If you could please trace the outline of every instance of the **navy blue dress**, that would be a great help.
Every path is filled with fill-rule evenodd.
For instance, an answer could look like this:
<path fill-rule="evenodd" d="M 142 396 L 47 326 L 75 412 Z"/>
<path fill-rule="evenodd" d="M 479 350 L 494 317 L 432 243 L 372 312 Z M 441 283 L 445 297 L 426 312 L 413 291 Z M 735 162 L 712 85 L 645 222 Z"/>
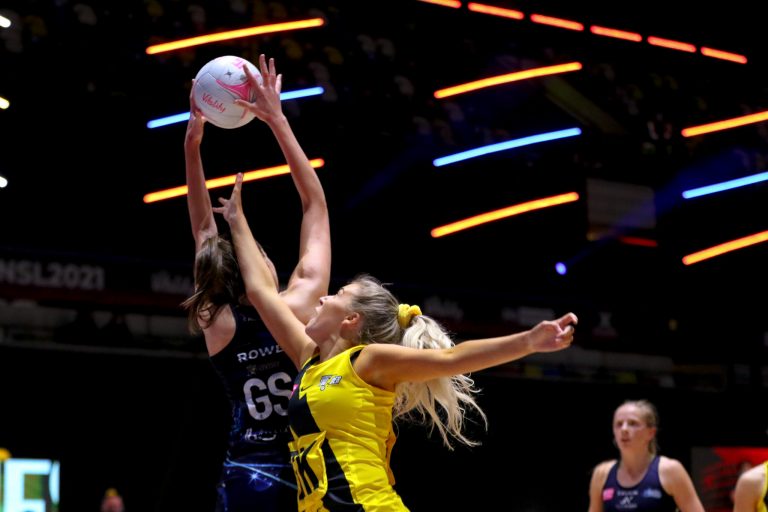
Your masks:
<path fill-rule="evenodd" d="M 622 487 L 617 480 L 618 461 L 611 467 L 602 491 L 602 499 L 604 511 L 609 512 L 631 511 L 638 512 L 675 512 L 677 508 L 674 498 L 665 491 L 661 485 L 658 471 L 660 456 L 656 455 L 652 461 L 642 480 L 633 487 Z"/>
<path fill-rule="evenodd" d="M 232 408 L 232 425 L 229 433 L 227 454 L 218 486 L 217 512 L 283 512 L 297 509 L 297 494 L 294 475 L 290 462 L 288 443 L 292 438 L 288 429 L 288 403 L 297 371 L 293 363 L 271 336 L 254 308 L 249 306 L 232 306 L 236 327 L 234 339 L 222 350 L 209 358 L 221 379 Z"/>

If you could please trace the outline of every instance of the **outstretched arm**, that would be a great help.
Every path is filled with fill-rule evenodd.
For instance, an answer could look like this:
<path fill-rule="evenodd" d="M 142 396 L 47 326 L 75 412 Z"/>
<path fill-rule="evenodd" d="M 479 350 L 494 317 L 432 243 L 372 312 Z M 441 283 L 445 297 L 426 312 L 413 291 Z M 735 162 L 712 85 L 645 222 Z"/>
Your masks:
<path fill-rule="evenodd" d="M 190 93 L 190 116 L 185 137 L 184 145 L 186 174 L 186 182 L 188 189 L 187 198 L 188 210 L 195 243 L 195 248 L 197 252 L 207 238 L 217 235 L 218 231 L 213 214 L 209 192 L 206 186 L 200 149 L 204 128 L 205 119 L 194 103 L 193 95 Z"/>
<path fill-rule="evenodd" d="M 286 117 L 283 113 L 280 98 L 282 76 L 276 73 L 274 59 L 270 58 L 268 64 L 263 53 L 259 58 L 261 74 L 261 82 L 251 74 L 247 66 L 244 68 L 252 87 L 256 92 L 256 102 L 250 103 L 240 100 L 238 102 L 267 124 L 275 136 L 285 157 L 291 171 L 291 175 L 302 202 L 303 214 L 300 236 L 300 248 L 299 261 L 290 278 L 287 288 L 282 294 L 283 299 L 291 308 L 299 319 L 305 323 L 313 316 L 315 307 L 321 296 L 327 295 L 330 276 L 331 253 L 330 230 L 327 203 L 321 183 L 299 143 Z"/>
<path fill-rule="evenodd" d="M 571 312 L 556 320 L 541 322 L 529 331 L 499 337 L 466 341 L 447 349 L 421 350 L 390 344 L 371 344 L 359 356 L 355 366 L 358 373 L 366 382 L 387 389 L 393 389 L 396 384 L 403 382 L 419 382 L 476 371 L 516 360 L 533 353 L 557 351 L 568 347 L 572 343 L 577 317 Z"/>
<path fill-rule="evenodd" d="M 241 199 L 243 173 L 238 173 L 233 191 L 230 199 L 220 198 L 221 207 L 214 208 L 214 211 L 223 215 L 229 224 L 241 272 L 249 301 L 255 307 L 271 334 L 298 368 L 310 357 L 316 345 L 304 332 L 305 325 L 294 314 L 275 289 L 274 282 L 265 258 L 258 247 L 243 213 Z"/>

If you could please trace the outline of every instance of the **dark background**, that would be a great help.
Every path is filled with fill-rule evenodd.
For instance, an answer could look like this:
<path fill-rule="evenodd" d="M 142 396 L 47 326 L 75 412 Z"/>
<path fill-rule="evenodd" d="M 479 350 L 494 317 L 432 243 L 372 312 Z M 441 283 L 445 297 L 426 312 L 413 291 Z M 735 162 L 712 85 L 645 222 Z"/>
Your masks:
<path fill-rule="evenodd" d="M 625 398 L 652 398 L 660 408 L 662 451 L 687 463 L 692 446 L 765 445 L 765 248 L 762 244 L 687 267 L 679 262 L 688 253 L 764 230 L 766 184 L 683 202 L 680 191 L 768 170 L 766 123 L 685 139 L 682 128 L 766 110 L 768 84 L 759 5 L 730 1 L 726 11 L 654 1 L 635 7 L 594 3 L 494 2 L 527 14 L 522 22 L 405 0 L 385 4 L 352 1 L 301 3 L 160 0 L 159 2 L 6 1 L 0 10 L 21 28 L 0 29 L 0 93 L 12 107 L 0 112 L 0 258 L 102 265 L 111 270 L 106 288 L 96 293 L 13 283 L 2 273 L 0 307 L 9 308 L 19 298 L 42 308 L 89 309 L 184 318 L 178 305 L 184 294 L 164 296 L 134 283 L 144 268 L 168 269 L 189 277 L 194 250 L 184 197 L 145 205 L 141 197 L 155 190 L 182 185 L 184 123 L 148 130 L 147 120 L 187 111 L 190 80 L 205 62 L 222 54 L 237 54 L 255 62 L 260 53 L 275 57 L 286 91 L 323 85 L 324 95 L 284 103 L 287 115 L 309 158 L 324 158 L 319 172 L 331 209 L 334 287 L 363 270 L 391 283 L 404 302 L 422 303 L 433 296 L 456 301 L 464 313 L 460 321 L 444 318 L 463 338 L 528 326 L 498 313 L 504 308 L 538 307 L 554 315 L 573 310 L 581 318 L 577 347 L 595 355 L 663 356 L 674 363 L 672 386 L 651 368 L 626 380 L 603 368 L 578 373 L 584 361 L 526 372 L 525 364 L 479 374 L 490 419 L 489 433 L 477 432 L 484 446 L 447 452 L 421 430 L 403 429 L 393 463 L 405 500 L 413 510 L 585 510 L 589 472 L 597 462 L 614 455 L 609 429 L 612 410 Z M 202 340 L 136 340 L 130 351 L 112 350 L 111 339 L 78 343 L 23 343 L 25 336 L 7 326 L 0 346 L 0 443 L 18 456 L 58 457 L 62 460 L 62 511 L 96 509 L 103 488 L 115 484 L 125 496 L 129 510 L 209 510 L 223 449 L 228 415 L 219 384 L 203 355 Z M 296 258 L 301 206 L 288 176 L 250 183 L 244 187 L 246 214 L 284 279 Z M 270 131 L 257 120 L 235 131 L 206 126 L 203 156 L 209 178 L 284 163 Z M 619 230 L 616 226 L 598 226 L 589 220 L 592 199 L 585 193 L 591 179 L 648 187 L 654 194 L 655 228 Z M 747 65 L 534 24 L 526 16 L 535 12 L 746 54 Z M 322 16 L 325 26 L 156 55 L 145 55 L 146 45 L 226 29 Z M 488 210 L 569 191 L 580 192 L 579 202 L 504 220 L 435 240 L 431 228 Z M 544 79 L 505 85 L 438 102 L 434 90 L 487 76 L 577 60 L 584 70 Z M 432 159 L 477 146 L 562 128 L 581 127 L 582 136 L 491 155 L 438 169 Z M 617 232 L 657 241 L 656 248 L 623 244 L 614 237 L 590 241 L 589 233 L 613 227 Z M 570 103 L 553 96 L 556 84 L 579 94 Z M 609 313 L 614 333 L 600 335 L 600 314 Z M 553 263 L 570 262 L 571 273 L 559 277 Z M 652 139 L 649 121 L 670 138 Z"/>

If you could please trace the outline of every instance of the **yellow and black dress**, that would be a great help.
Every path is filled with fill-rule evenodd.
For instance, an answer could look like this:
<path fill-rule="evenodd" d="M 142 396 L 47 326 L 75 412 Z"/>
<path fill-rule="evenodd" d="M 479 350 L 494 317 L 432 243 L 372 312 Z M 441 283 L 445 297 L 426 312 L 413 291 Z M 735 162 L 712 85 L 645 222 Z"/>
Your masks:
<path fill-rule="evenodd" d="M 762 464 L 765 466 L 765 476 L 764 480 L 762 493 L 762 497 L 758 505 L 757 512 L 768 512 L 768 460 Z"/>
<path fill-rule="evenodd" d="M 391 451 L 395 438 L 392 426 L 392 409 L 395 398 L 395 393 L 366 384 L 354 371 L 352 363 L 364 346 L 356 346 L 320 363 L 316 354 L 304 365 L 297 378 L 289 404 L 290 425 L 294 440 L 290 444 L 292 462 L 298 485 L 298 508 L 299 512 L 338 511 L 395 512 L 408 510 L 393 488 L 394 480 L 389 464 Z"/>

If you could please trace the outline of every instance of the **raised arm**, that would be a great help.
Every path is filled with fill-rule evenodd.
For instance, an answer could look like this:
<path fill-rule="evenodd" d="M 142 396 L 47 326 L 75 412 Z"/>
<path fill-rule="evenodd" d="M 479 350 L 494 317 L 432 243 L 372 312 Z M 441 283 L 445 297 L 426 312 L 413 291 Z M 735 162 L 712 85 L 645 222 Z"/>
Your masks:
<path fill-rule="evenodd" d="M 373 344 L 367 347 L 358 358 L 355 367 L 361 378 L 374 385 L 389 389 L 402 382 L 418 382 L 476 371 L 516 360 L 536 352 L 550 352 L 567 348 L 572 343 L 577 317 L 571 312 L 556 320 L 541 322 L 531 330 L 505 336 L 467 341 L 448 349 L 423 350 L 388 344 Z"/>
<path fill-rule="evenodd" d="M 205 119 L 195 105 L 193 95 L 190 93 L 190 116 L 185 137 L 184 146 L 186 174 L 186 182 L 188 189 L 187 197 L 188 211 L 195 243 L 195 251 L 199 250 L 204 240 L 219 233 L 217 228 L 213 214 L 209 192 L 206 186 L 202 162 L 200 147 L 203 135 Z"/>
<path fill-rule="evenodd" d="M 673 498 L 680 512 L 706 512 L 697 494 L 692 481 L 686 470 L 679 461 L 662 456 L 659 468 L 661 481 L 664 488 Z"/>
<path fill-rule="evenodd" d="M 266 261 L 254 238 L 243 213 L 241 199 L 242 173 L 238 173 L 230 199 L 219 198 L 222 205 L 212 210 L 223 215 L 229 224 L 241 272 L 249 301 L 255 307 L 271 334 L 298 368 L 310 357 L 316 345 L 304 332 L 305 325 L 294 314 L 275 289 L 274 282 Z"/>
<path fill-rule="evenodd" d="M 314 313 L 314 309 L 320 297 L 327 295 L 330 277 L 331 253 L 330 230 L 327 203 L 321 183 L 299 143 L 286 117 L 283 113 L 280 98 L 282 76 L 276 73 L 274 59 L 269 59 L 268 64 L 263 54 L 258 58 L 261 72 L 261 82 L 251 74 L 248 68 L 244 68 L 250 82 L 256 93 L 256 102 L 237 101 L 243 106 L 248 109 L 268 125 L 275 136 L 285 157 L 291 171 L 291 175 L 302 202 L 303 215 L 300 236 L 299 260 L 282 295 L 283 299 L 302 322 L 307 323 Z"/>

